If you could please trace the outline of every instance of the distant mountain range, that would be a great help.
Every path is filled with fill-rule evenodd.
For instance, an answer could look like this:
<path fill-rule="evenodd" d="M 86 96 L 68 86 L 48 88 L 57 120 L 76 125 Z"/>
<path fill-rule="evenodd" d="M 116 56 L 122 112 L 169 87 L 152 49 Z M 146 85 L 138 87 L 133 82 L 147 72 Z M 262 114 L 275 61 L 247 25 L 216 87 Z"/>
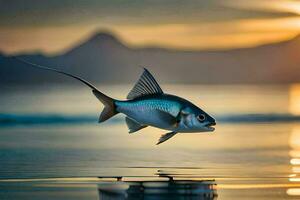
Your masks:
<path fill-rule="evenodd" d="M 75 46 L 63 54 L 50 57 L 40 54 L 35 54 L 17 55 L 31 62 L 32 62 L 61 69 L 80 76 L 88 80 L 93 83 L 127 83 L 134 82 L 142 71 L 140 66 L 147 67 L 157 78 L 159 82 L 170 83 L 194 83 L 217 84 L 248 83 L 273 83 L 278 84 L 285 83 L 300 82 L 300 35 L 288 41 L 250 48 L 229 50 L 203 51 L 184 51 L 152 47 L 138 48 L 133 48 L 125 45 L 117 38 L 109 33 L 97 33 L 86 41 Z M 34 84 L 63 83 L 69 84 L 77 82 L 65 77 L 51 72 L 35 69 L 20 63 L 10 58 L 10 55 L 0 54 L 0 84 Z"/>

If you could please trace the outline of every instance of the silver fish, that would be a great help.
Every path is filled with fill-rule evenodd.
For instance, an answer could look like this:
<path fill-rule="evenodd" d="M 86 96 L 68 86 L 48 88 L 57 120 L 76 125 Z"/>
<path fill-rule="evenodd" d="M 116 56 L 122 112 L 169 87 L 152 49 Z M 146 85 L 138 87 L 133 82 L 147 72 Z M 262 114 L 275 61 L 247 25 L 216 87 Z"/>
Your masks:
<path fill-rule="evenodd" d="M 99 117 L 99 123 L 103 122 L 117 114 L 122 113 L 126 115 L 126 123 L 129 129 L 129 133 L 133 133 L 148 126 L 151 126 L 171 131 L 171 132 L 162 135 L 157 143 L 157 145 L 166 141 L 178 133 L 210 132 L 215 130 L 213 126 L 216 125 L 215 119 L 195 105 L 187 100 L 177 96 L 164 93 L 159 85 L 149 71 L 144 68 L 144 72 L 129 93 L 126 100 L 116 100 L 102 93 L 94 86 L 85 80 L 77 76 L 55 69 L 32 63 L 15 57 L 15 59 L 32 66 L 38 68 L 57 72 L 69 76 L 78 80 L 90 87 L 93 93 L 103 104 L 104 108 Z"/>

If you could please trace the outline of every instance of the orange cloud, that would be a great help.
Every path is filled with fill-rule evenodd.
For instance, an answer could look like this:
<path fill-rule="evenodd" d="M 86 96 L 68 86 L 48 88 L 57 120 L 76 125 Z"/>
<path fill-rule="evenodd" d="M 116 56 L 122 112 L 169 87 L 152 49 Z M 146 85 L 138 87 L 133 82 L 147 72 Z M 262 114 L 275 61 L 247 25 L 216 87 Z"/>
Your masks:
<path fill-rule="evenodd" d="M 169 48 L 186 49 L 216 49 L 239 48 L 247 47 L 286 40 L 298 34 L 300 30 L 300 17 L 285 17 L 287 18 L 239 20 L 227 22 L 210 22 L 194 24 L 171 24 L 149 25 L 116 25 L 98 24 L 51 27 L 30 27 L 20 28 L 0 29 L 0 49 L 8 53 L 13 53 L 23 51 L 30 51 L 39 50 L 51 54 L 66 50 L 76 43 L 86 38 L 99 27 L 103 27 L 117 34 L 125 42 L 133 46 L 143 46 L 152 45 L 161 46 Z"/>

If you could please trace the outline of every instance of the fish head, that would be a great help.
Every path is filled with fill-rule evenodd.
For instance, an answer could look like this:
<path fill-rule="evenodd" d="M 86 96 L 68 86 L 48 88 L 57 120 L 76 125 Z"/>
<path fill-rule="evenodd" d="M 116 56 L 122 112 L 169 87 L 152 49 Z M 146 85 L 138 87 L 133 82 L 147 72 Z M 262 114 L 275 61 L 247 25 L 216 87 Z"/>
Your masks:
<path fill-rule="evenodd" d="M 187 107 L 181 110 L 179 122 L 178 126 L 178 130 L 182 132 L 211 132 L 215 130 L 214 125 L 215 127 L 216 123 L 215 119 L 205 112 L 199 108 L 195 106 L 191 106 L 193 107 Z"/>

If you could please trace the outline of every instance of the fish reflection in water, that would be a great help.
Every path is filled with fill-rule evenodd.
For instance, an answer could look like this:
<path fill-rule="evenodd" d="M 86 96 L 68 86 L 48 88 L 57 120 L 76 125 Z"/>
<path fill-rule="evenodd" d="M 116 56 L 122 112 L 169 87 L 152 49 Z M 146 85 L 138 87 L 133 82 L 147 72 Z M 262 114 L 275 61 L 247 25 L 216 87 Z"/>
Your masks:
<path fill-rule="evenodd" d="M 179 200 L 183 199 L 188 200 L 212 200 L 217 198 L 216 184 L 214 180 L 174 180 L 173 177 L 168 176 L 169 180 L 155 180 L 121 181 L 100 183 L 98 186 L 99 198 L 101 200 L 138 200 L 142 199 L 147 200 L 165 200 L 170 199 L 175 200 Z"/>

